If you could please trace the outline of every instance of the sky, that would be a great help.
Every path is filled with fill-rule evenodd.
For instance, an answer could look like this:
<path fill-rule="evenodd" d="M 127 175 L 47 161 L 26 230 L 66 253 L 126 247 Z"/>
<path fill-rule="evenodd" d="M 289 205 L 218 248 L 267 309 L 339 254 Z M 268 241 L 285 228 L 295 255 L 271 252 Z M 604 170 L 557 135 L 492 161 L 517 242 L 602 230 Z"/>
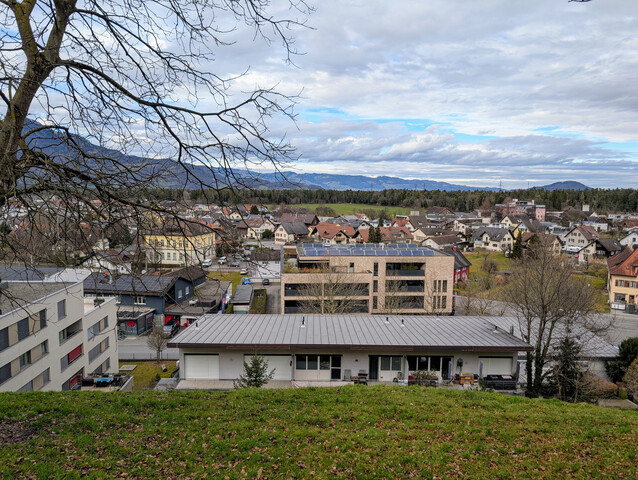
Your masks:
<path fill-rule="evenodd" d="M 289 167 L 296 172 L 379 175 L 442 181 L 473 186 L 513 188 L 543 185 L 558 181 L 575 180 L 596 188 L 635 188 L 638 165 L 638 2 L 623 0 L 595 0 L 585 3 L 564 0 L 512 1 L 427 0 L 393 2 L 370 0 L 324 0 L 311 4 L 315 10 L 307 19 L 307 26 L 294 29 L 295 47 L 300 53 L 285 63 L 282 47 L 274 41 L 269 45 L 252 36 L 237 34 L 234 45 L 217 58 L 215 67 L 229 73 L 240 73 L 250 67 L 237 86 L 247 90 L 256 86 L 274 85 L 285 94 L 301 93 L 295 108 L 296 124 L 273 121 L 271 133 L 288 136 L 301 158 Z"/>

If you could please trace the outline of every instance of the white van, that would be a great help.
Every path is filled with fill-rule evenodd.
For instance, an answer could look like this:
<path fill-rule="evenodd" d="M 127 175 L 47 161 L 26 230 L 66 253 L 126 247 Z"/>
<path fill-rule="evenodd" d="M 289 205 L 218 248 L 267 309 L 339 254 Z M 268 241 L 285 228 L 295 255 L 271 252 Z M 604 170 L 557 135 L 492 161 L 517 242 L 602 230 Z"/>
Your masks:
<path fill-rule="evenodd" d="M 225 256 L 219 258 L 218 263 L 220 265 L 222 265 L 226 264 L 227 261 Z"/>
<path fill-rule="evenodd" d="M 201 266 L 204 268 L 207 268 L 212 266 L 212 260 L 208 259 L 206 259 L 202 262 Z"/>

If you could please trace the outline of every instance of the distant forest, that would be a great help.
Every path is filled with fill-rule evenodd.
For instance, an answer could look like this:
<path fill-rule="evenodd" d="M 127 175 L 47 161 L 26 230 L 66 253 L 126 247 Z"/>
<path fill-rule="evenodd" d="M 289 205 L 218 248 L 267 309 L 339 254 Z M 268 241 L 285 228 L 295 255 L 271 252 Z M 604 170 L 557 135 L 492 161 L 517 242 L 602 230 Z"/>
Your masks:
<path fill-rule="evenodd" d="M 222 204 L 262 204 L 267 205 L 284 203 L 290 205 L 309 203 L 315 204 L 350 203 L 366 204 L 372 206 L 394 206 L 424 210 L 431 206 L 447 207 L 455 211 L 469 211 L 481 207 L 489 207 L 499 203 L 504 203 L 506 199 L 533 200 L 538 204 L 544 204 L 548 210 L 563 210 L 570 207 L 579 209 L 585 204 L 598 213 L 627 212 L 638 212 L 638 189 L 612 189 L 558 190 L 551 191 L 540 189 L 518 190 L 497 192 L 485 191 L 438 191 L 397 189 L 380 191 L 294 190 L 271 190 L 225 189 L 218 191 L 153 189 L 148 194 L 155 198 L 170 200 L 189 199 L 195 201 L 204 201 Z"/>

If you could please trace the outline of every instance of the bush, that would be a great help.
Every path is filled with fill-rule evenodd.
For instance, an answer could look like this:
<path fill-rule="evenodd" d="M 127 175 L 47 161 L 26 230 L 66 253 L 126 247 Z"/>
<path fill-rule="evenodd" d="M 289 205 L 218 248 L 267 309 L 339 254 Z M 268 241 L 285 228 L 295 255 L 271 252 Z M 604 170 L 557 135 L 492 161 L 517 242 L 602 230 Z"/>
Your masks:
<path fill-rule="evenodd" d="M 580 396 L 582 400 L 594 402 L 599 399 L 604 399 L 616 397 L 618 390 L 618 386 L 615 384 L 603 378 L 589 372 L 583 374 Z"/>
<path fill-rule="evenodd" d="M 267 307 L 267 302 L 266 289 L 256 289 L 254 292 L 253 300 L 250 307 L 249 314 L 265 314 Z"/>
<path fill-rule="evenodd" d="M 627 371 L 623 378 L 624 387 L 628 395 L 632 397 L 634 400 L 638 400 L 638 359 L 635 359 L 627 370 Z"/>
<path fill-rule="evenodd" d="M 498 267 L 497 263 L 493 260 L 488 258 L 484 262 L 482 266 L 482 270 L 490 274 L 496 273 L 498 271 Z"/>

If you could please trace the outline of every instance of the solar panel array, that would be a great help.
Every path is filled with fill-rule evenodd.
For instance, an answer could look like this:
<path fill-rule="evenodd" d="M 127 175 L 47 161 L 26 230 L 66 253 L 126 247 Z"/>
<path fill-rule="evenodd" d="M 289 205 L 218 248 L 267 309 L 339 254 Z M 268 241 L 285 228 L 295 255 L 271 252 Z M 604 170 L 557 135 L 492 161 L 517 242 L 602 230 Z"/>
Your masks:
<path fill-rule="evenodd" d="M 325 246 L 317 243 L 306 243 L 298 246 L 298 251 L 300 255 L 309 256 L 387 256 L 434 256 L 435 252 L 431 249 L 415 244 L 387 244 L 383 245 L 375 244 L 354 244 Z"/>

